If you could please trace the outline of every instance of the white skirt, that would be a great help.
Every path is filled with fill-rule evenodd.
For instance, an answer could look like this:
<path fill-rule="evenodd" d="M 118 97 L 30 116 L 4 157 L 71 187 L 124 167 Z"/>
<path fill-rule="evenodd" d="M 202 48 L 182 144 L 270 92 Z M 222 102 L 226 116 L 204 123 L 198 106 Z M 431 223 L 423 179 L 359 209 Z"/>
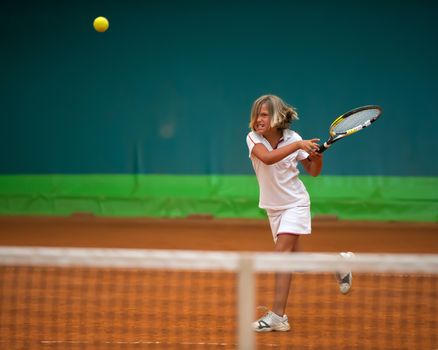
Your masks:
<path fill-rule="evenodd" d="M 311 233 L 311 219 L 310 206 L 302 206 L 279 210 L 275 210 L 267 209 L 267 212 L 274 241 L 275 243 L 279 234 L 292 234 L 303 235 Z"/>

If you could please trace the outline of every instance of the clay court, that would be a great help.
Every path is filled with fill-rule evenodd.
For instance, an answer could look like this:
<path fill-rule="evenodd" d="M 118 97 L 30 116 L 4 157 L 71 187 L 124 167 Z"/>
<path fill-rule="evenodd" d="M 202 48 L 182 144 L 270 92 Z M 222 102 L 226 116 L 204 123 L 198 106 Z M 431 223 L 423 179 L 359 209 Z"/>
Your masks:
<path fill-rule="evenodd" d="M 269 227 L 267 220 L 224 219 L 216 219 L 200 216 L 185 219 L 113 218 L 96 217 L 85 214 L 77 214 L 70 217 L 0 217 L 0 245 L 78 247 L 124 248 L 149 249 L 176 249 L 230 251 L 272 251 L 273 245 Z M 343 251 L 389 253 L 438 253 L 438 224 L 432 223 L 345 221 L 339 221 L 332 217 L 320 217 L 313 220 L 313 234 L 301 240 L 301 251 L 312 252 L 336 252 Z"/>
<path fill-rule="evenodd" d="M 1 336 L 2 348 L 27 349 L 137 349 L 141 348 L 174 349 L 230 349 L 237 348 L 236 326 L 236 275 L 228 272 L 213 272 L 86 269 L 56 269 L 49 267 L 10 267 L 2 269 L 2 289 Z M 308 349 L 414 349 L 420 344 L 422 349 L 437 349 L 437 277 L 396 275 L 386 276 L 359 274 L 354 277 L 354 289 L 347 295 L 340 294 L 332 274 L 297 274 L 294 278 L 288 307 L 292 330 L 286 333 L 257 334 L 257 349 Z M 222 220 L 200 217 L 185 219 L 140 219 L 99 218 L 86 215 L 76 215 L 68 218 L 24 217 L 0 217 L 0 246 L 90 247 L 113 248 L 204 250 L 225 251 L 272 251 L 272 242 L 267 222 L 258 220 Z M 335 252 L 349 250 L 356 252 L 395 253 L 438 253 L 438 225 L 431 223 L 355 222 L 336 221 L 331 218 L 317 218 L 314 222 L 312 235 L 302 240 L 302 250 L 312 252 Z M 268 305 L 272 299 L 273 274 L 258 274 L 257 278 L 256 305 Z"/>

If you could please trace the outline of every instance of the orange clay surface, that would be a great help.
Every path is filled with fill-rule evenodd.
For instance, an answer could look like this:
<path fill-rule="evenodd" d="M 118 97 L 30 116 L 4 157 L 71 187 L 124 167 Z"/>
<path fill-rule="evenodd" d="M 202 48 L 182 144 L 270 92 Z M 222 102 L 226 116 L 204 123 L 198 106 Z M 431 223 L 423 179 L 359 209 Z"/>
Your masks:
<path fill-rule="evenodd" d="M 237 287 L 235 274 L 225 272 L 210 273 L 204 272 L 124 270 L 37 267 L 0 267 L 0 348 L 9 349 L 237 349 L 236 322 L 237 317 L 236 302 Z M 292 328 L 290 332 L 258 334 L 256 338 L 257 349 L 438 349 L 438 325 L 438 278 L 430 276 L 410 276 L 397 274 L 393 276 L 355 275 L 352 291 L 347 295 L 340 294 L 332 274 L 298 274 L 293 277 L 287 310 Z M 203 218 L 177 219 L 144 219 L 98 218 L 86 215 L 76 215 L 68 218 L 26 217 L 0 217 L 0 246 L 45 246 L 243 251 L 272 251 L 273 244 L 267 221 L 251 220 L 224 220 Z M 313 234 L 301 238 L 301 250 L 311 252 L 342 252 L 438 253 L 438 225 L 433 223 L 357 222 L 316 219 L 313 223 Z M 273 275 L 263 274 L 256 277 L 256 304 L 269 306 L 273 298 Z"/>
<path fill-rule="evenodd" d="M 82 215 L 76 215 L 71 217 L 0 217 L 0 245 L 33 246 L 103 247 L 112 248 L 162 249 L 217 250 L 234 251 L 273 251 L 272 238 L 267 220 L 249 220 L 194 218 L 185 219 L 105 218 Z M 316 218 L 313 222 L 312 235 L 301 237 L 301 250 L 312 252 L 335 252 L 349 250 L 356 252 L 432 253 L 438 253 L 438 223 L 373 222 L 343 221 Z"/>

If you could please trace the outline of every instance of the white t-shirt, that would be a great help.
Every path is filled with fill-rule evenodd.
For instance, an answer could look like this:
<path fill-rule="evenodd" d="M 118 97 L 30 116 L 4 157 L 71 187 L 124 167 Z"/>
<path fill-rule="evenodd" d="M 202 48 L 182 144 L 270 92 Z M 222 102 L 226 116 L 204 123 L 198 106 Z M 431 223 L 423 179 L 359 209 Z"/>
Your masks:
<path fill-rule="evenodd" d="M 246 139 L 249 150 L 249 154 L 259 185 L 260 196 L 259 199 L 259 207 L 264 209 L 277 210 L 290 208 L 298 206 L 310 206 L 310 200 L 309 195 L 304 185 L 298 177 L 300 171 L 297 169 L 298 161 L 308 158 L 309 154 L 303 150 L 299 150 L 289 155 L 275 164 L 269 165 L 265 164 L 251 153 L 253 148 L 257 143 L 262 143 L 271 152 L 273 149 L 269 142 L 262 136 L 253 131 L 248 134 Z M 283 131 L 283 136 L 279 143 L 277 149 L 297 141 L 302 140 L 301 135 L 291 130 L 287 129 Z"/>

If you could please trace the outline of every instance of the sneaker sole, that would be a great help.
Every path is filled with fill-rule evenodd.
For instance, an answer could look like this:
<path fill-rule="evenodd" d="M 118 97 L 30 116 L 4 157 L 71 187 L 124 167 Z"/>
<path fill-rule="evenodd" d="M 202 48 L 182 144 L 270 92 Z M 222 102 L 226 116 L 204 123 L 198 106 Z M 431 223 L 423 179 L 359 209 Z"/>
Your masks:
<path fill-rule="evenodd" d="M 281 332 L 286 332 L 290 330 L 290 326 L 288 325 L 284 325 L 284 326 L 277 328 L 273 329 L 274 331 Z"/>
<path fill-rule="evenodd" d="M 255 328 L 254 331 L 259 332 L 257 333 L 272 332 L 285 332 L 290 330 L 290 325 L 288 324 L 289 325 L 285 325 L 274 328 L 260 328 L 262 329 Z"/>

